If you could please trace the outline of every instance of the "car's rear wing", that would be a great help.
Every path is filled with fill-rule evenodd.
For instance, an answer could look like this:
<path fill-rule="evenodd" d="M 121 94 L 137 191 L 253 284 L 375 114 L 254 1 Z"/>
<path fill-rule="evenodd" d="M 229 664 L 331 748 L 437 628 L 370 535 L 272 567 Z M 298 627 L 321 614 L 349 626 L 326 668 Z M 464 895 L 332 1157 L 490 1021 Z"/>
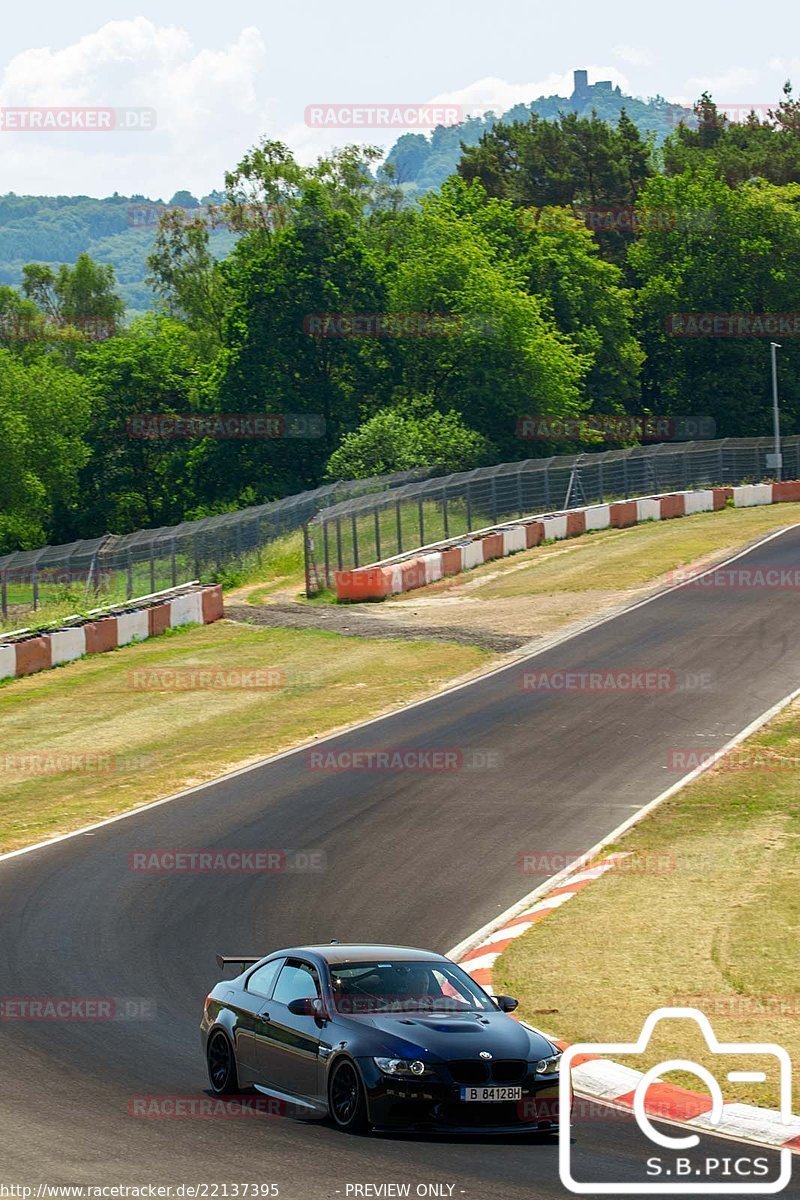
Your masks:
<path fill-rule="evenodd" d="M 225 956 L 217 953 L 216 960 L 220 969 L 224 970 L 226 966 L 233 965 L 239 966 L 243 970 L 248 966 L 253 965 L 260 961 L 261 956 L 252 957 L 244 956 Z"/>

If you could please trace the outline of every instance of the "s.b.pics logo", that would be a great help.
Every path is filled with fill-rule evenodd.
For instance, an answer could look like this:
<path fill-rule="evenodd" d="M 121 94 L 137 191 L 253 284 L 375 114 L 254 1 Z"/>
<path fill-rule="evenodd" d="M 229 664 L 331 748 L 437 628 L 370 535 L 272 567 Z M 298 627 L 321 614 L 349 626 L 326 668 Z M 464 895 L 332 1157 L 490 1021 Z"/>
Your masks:
<path fill-rule="evenodd" d="M 571 1193 L 587 1195 L 759 1195 L 780 1193 L 790 1181 L 792 1153 L 788 1148 L 781 1148 L 797 1134 L 800 1121 L 791 1113 L 791 1062 L 786 1049 L 773 1043 L 719 1042 L 707 1017 L 696 1008 L 664 1007 L 648 1016 L 636 1043 L 585 1043 L 570 1045 L 561 1056 L 560 1077 L 559 1171 L 562 1183 Z M 613 1105 L 615 1095 L 631 1105 L 641 1145 L 642 1169 L 639 1181 L 580 1178 L 587 1157 L 579 1157 L 581 1128 L 570 1121 L 570 1086 L 580 1091 L 580 1066 L 571 1068 L 577 1056 L 590 1056 L 589 1069 L 604 1076 L 604 1099 Z M 645 1054 L 658 1022 L 674 1019 L 693 1022 L 705 1041 L 706 1057 L 713 1055 L 719 1072 L 686 1058 L 670 1058 L 642 1072 L 632 1056 Z M 777 1087 L 781 1108 L 768 1114 L 754 1105 L 724 1102 L 720 1079 L 734 1085 L 746 1084 L 751 1095 L 754 1084 Z M 730 1153 L 710 1152 L 702 1146 L 699 1134 L 747 1137 L 749 1113 L 752 1137 L 761 1124 L 757 1140 L 772 1143 L 774 1149 L 730 1140 Z M 702 1089 L 695 1093 L 674 1087 L 675 1104 L 664 1095 L 671 1089 L 664 1077 L 675 1072 L 693 1075 Z"/>

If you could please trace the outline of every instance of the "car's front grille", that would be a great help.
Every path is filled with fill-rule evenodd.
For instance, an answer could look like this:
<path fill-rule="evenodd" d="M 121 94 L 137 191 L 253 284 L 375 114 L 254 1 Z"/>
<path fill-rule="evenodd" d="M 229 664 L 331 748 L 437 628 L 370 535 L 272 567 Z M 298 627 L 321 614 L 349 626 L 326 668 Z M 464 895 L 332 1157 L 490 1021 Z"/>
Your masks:
<path fill-rule="evenodd" d="M 528 1070 L 526 1060 L 455 1060 L 447 1064 L 455 1082 L 464 1086 L 478 1086 L 492 1083 L 505 1084 L 519 1082 L 525 1078 Z"/>
<path fill-rule="evenodd" d="M 527 1073 L 527 1062 L 523 1060 L 498 1060 L 490 1064 L 493 1082 L 502 1083 L 511 1083 L 523 1081 Z"/>
<path fill-rule="evenodd" d="M 488 1063 L 480 1060 L 455 1060 L 448 1064 L 451 1073 L 455 1081 L 461 1085 L 470 1086 L 480 1085 L 489 1081 Z"/>

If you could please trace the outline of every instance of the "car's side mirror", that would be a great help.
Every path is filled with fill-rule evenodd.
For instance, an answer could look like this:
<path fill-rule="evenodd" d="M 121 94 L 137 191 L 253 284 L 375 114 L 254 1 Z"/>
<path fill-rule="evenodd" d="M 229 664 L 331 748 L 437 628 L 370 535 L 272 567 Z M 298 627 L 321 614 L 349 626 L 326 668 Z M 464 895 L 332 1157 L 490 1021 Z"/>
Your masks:
<path fill-rule="evenodd" d="M 513 1012 L 518 1006 L 519 1002 L 517 998 L 505 995 L 494 996 L 495 1002 L 500 1010 L 504 1012 Z"/>
<path fill-rule="evenodd" d="M 311 1016 L 320 1019 L 324 1019 L 326 1015 L 322 1001 L 317 997 L 312 998 L 303 998 L 290 1001 L 287 1007 L 290 1013 L 297 1015 Z"/>

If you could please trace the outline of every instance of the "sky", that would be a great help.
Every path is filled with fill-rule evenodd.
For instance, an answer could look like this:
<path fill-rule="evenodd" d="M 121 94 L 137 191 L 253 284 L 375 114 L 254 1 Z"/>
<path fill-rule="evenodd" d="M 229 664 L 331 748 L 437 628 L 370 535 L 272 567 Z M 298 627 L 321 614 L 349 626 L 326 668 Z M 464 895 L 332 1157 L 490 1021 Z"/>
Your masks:
<path fill-rule="evenodd" d="M 4 7 L 0 69 L 0 190 L 26 194 L 145 195 L 166 200 L 182 188 L 200 196 L 223 186 L 224 176 L 263 135 L 285 141 L 305 163 L 332 147 L 354 141 L 390 146 L 403 132 L 423 130 L 433 104 L 453 113 L 498 111 L 542 95 L 571 93 L 573 69 L 587 69 L 590 82 L 609 78 L 630 95 L 691 103 L 707 88 L 718 102 L 745 107 L 775 105 L 786 77 L 800 86 L 800 6 L 792 3 L 775 10 L 758 9 L 739 0 L 645 4 L 640 0 L 545 2 L 541 0 L 406 0 L 400 5 L 387 0 L 236 0 L 229 4 L 195 0 L 44 0 Z M 388 108 L 397 124 L 389 128 L 321 128 L 306 111 L 313 106 L 328 121 L 352 118 L 352 106 Z M 70 124 L 119 121 L 110 109 L 138 127 L 130 130 L 72 128 L 52 131 L 19 128 L 26 121 L 59 119 Z M 49 118 L 18 111 L 51 109 Z"/>

